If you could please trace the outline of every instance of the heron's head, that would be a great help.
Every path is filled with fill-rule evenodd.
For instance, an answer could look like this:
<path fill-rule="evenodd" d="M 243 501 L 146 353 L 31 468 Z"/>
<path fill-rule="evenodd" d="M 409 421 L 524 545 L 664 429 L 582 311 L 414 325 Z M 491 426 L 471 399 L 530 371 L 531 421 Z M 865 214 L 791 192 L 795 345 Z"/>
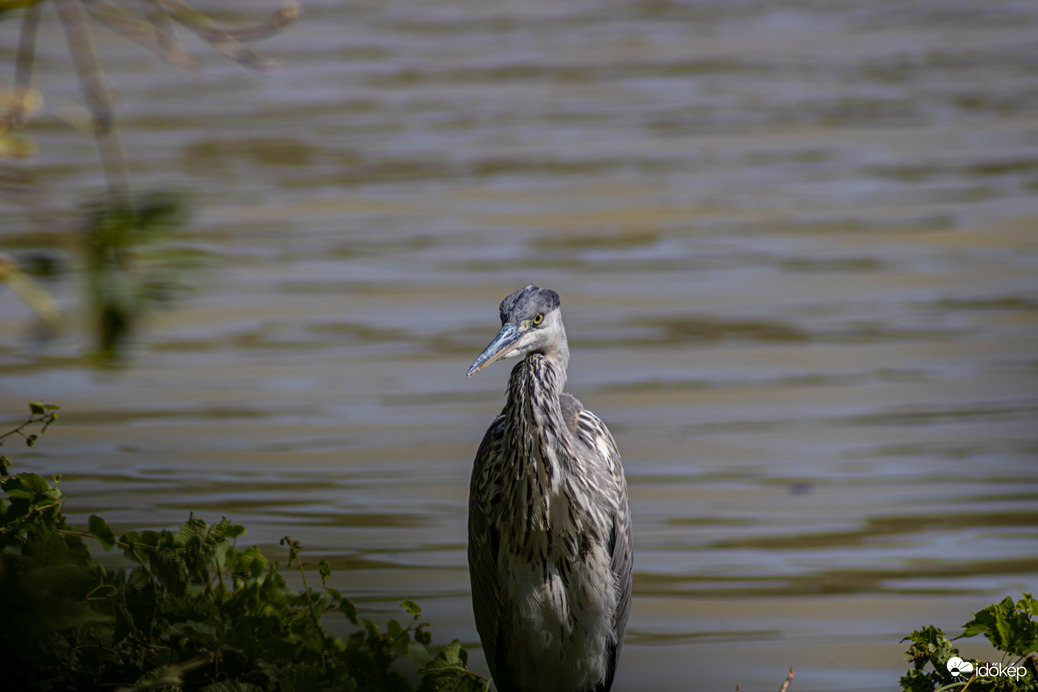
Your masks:
<path fill-rule="evenodd" d="M 560 296 L 554 291 L 529 285 L 508 295 L 500 304 L 501 330 L 470 367 L 467 374 L 471 376 L 493 362 L 503 358 L 524 357 L 531 353 L 543 353 L 560 361 L 564 369 L 568 357 L 568 348 L 560 310 Z"/>

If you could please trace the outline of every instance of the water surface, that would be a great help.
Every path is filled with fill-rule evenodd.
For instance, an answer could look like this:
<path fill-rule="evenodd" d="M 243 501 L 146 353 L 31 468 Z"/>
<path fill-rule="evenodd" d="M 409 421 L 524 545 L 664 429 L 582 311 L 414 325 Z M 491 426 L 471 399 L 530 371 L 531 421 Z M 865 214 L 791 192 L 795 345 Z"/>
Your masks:
<path fill-rule="evenodd" d="M 138 188 L 188 188 L 197 202 L 193 224 L 168 243 L 186 287 L 172 309 L 152 315 L 127 369 L 105 373 L 90 369 L 76 328 L 43 346 L 31 340 L 32 314 L 9 293 L 0 293 L 0 412 L 15 421 L 29 398 L 62 404 L 63 417 L 34 450 L 17 453 L 18 468 L 61 473 L 75 522 L 100 512 L 119 529 L 173 526 L 193 510 L 202 518 L 230 517 L 273 553 L 285 533 L 333 563 L 336 585 L 384 617 L 403 596 L 422 602 L 438 641 L 466 641 L 474 669 L 486 672 L 470 611 L 465 553 L 468 473 L 481 434 L 500 407 L 508 368 L 500 365 L 467 380 L 464 371 L 497 330 L 497 301 L 517 287 L 533 282 L 560 291 L 572 352 L 568 388 L 611 426 L 624 456 L 635 522 L 635 600 L 616 689 L 776 689 L 793 664 L 796 690 L 890 690 L 905 669 L 900 638 L 930 622 L 953 632 L 979 607 L 1038 584 L 1038 9 L 1030 2 L 574 2 L 307 2 L 301 22 L 259 49 L 283 60 L 276 75 L 251 74 L 194 44 L 203 69 L 182 73 L 108 33 L 99 34 Z M 45 285 L 74 316 L 81 279 L 63 212 L 102 183 L 92 143 L 73 129 L 79 97 L 56 18 L 47 11 L 37 68 L 47 106 L 32 131 L 42 152 L 17 175 L 36 176 L 33 199 L 3 198 L 0 241 L 18 259 L 52 252 L 71 269 Z M 0 24 L 0 55 L 10 59 L 16 26 Z M 963 653 L 985 659 L 987 648 L 966 642 Z"/>

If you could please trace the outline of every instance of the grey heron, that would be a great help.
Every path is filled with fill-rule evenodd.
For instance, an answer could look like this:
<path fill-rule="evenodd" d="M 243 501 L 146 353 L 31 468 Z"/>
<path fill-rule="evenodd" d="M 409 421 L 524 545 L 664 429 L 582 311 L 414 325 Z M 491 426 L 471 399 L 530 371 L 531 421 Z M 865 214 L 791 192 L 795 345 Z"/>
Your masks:
<path fill-rule="evenodd" d="M 631 601 L 632 563 L 631 523 L 626 483 L 617 446 L 605 423 L 564 391 L 569 350 L 557 292 L 530 285 L 511 293 L 500 303 L 501 330 L 467 371 L 470 376 L 500 358 L 521 358 L 511 371 L 504 408 L 488 428 L 475 457 L 470 486 L 468 554 L 475 620 L 492 677 L 499 692 L 604 692 L 610 690 L 622 644 Z"/>

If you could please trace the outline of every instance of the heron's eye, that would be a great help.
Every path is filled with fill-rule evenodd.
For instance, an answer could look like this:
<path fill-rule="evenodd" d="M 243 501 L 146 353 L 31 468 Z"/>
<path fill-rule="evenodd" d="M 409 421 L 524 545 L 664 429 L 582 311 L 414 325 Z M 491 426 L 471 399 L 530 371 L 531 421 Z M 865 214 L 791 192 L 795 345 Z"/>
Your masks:
<path fill-rule="evenodd" d="M 533 319 L 533 323 L 536 327 L 536 325 L 540 325 L 543 321 L 543 314 L 537 314 Z"/>

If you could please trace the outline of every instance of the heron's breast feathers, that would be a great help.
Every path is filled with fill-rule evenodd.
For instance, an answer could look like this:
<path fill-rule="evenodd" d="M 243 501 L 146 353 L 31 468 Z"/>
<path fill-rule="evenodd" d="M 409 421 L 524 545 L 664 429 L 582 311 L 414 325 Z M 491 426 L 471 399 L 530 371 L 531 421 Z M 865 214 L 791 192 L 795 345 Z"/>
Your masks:
<path fill-rule="evenodd" d="M 631 570 L 630 525 L 626 487 L 619 452 L 607 426 L 573 397 L 560 391 L 566 379 L 548 359 L 534 353 L 513 369 L 505 408 L 488 430 L 475 459 L 470 497 L 469 552 L 477 624 L 484 646 L 495 652 L 497 674 L 523 675 L 522 671 L 558 683 L 557 689 L 591 689 L 601 681 L 611 679 L 629 609 Z M 532 677 L 529 685 L 517 684 L 516 689 L 537 689 Z M 548 653 L 559 660 L 557 669 L 549 661 Z"/>

